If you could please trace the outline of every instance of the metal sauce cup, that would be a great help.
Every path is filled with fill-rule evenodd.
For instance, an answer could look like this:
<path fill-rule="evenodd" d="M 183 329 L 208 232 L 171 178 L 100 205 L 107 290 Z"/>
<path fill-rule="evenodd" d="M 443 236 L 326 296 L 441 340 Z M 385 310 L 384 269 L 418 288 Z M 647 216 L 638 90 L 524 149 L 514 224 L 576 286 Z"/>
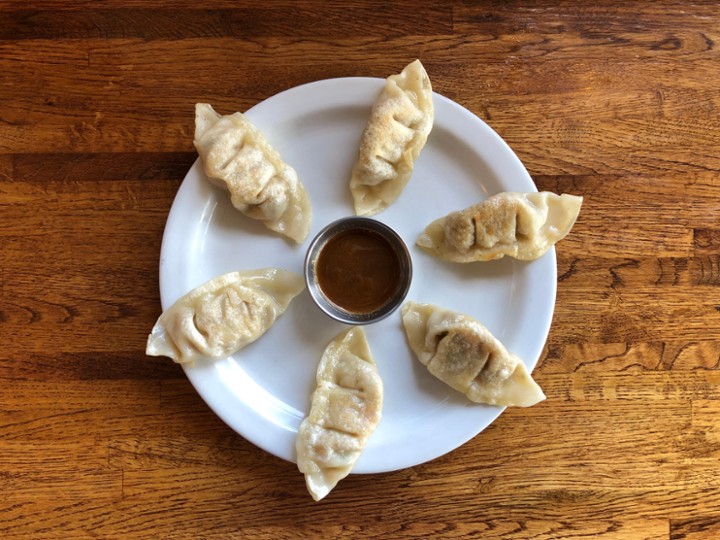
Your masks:
<path fill-rule="evenodd" d="M 318 307 L 330 317 L 345 324 L 362 325 L 376 322 L 388 316 L 400 306 L 409 291 L 412 278 L 412 263 L 408 249 L 401 237 L 390 227 L 378 221 L 362 217 L 348 217 L 333 222 L 320 231 L 310 244 L 305 260 L 305 278 L 309 293 Z"/>

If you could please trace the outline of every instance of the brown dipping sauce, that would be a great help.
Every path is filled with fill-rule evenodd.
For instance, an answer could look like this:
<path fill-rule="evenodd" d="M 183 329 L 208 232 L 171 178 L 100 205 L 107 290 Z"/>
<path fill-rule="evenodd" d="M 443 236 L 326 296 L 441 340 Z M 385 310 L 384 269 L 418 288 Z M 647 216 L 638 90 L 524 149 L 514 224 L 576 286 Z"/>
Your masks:
<path fill-rule="evenodd" d="M 397 291 L 400 284 L 401 263 L 389 242 L 377 233 L 367 230 L 349 230 L 332 237 L 323 247 L 317 259 L 315 270 L 318 284 L 327 299 L 344 310 L 354 313 L 370 313 L 377 310 L 387 303 Z"/>

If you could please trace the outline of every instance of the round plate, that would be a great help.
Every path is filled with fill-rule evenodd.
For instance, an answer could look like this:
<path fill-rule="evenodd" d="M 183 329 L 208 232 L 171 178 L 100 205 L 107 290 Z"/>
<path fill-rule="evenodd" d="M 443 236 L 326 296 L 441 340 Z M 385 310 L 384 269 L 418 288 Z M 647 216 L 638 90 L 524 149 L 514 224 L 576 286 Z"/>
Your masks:
<path fill-rule="evenodd" d="M 302 274 L 304 257 L 310 239 L 329 222 L 354 213 L 348 180 L 372 105 L 386 81 L 372 78 L 345 78 L 319 81 L 287 90 L 249 109 L 246 114 L 301 177 L 313 202 L 313 222 L 308 239 L 302 246 L 273 233 L 233 208 L 226 193 L 207 182 L 199 160 L 192 166 L 178 192 L 169 215 L 163 240 L 160 265 L 160 287 L 163 310 L 194 288 L 225 272 L 276 266 Z M 530 264 L 507 258 L 492 262 L 458 265 L 435 260 L 413 244 L 429 221 L 503 191 L 537 191 L 524 166 L 502 139 L 479 118 L 445 97 L 434 94 L 435 120 L 433 129 L 415 165 L 413 176 L 395 204 L 373 217 L 393 227 L 410 247 L 415 273 L 408 300 L 440 305 L 475 317 L 532 369 L 540 356 L 551 323 L 556 291 L 556 262 L 554 249 Z M 294 443 L 298 427 L 309 408 L 317 364 L 327 344 L 347 327 L 328 318 L 313 303 L 304 290 L 263 337 L 227 359 L 184 366 L 187 376 L 206 403 L 235 431 L 261 448 L 281 458 L 295 462 Z M 352 472 L 357 473 L 385 472 L 415 465 L 450 452 L 479 433 L 502 413 L 502 408 L 475 404 L 430 375 L 409 350 L 398 309 L 390 318 L 364 328 L 384 385 L 383 417 Z"/>

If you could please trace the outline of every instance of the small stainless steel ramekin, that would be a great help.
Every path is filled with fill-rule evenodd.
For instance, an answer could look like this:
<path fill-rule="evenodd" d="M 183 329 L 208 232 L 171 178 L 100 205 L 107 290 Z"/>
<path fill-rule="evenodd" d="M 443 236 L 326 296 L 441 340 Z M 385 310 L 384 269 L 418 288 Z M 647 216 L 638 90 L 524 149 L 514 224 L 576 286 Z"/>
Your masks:
<path fill-rule="evenodd" d="M 330 317 L 342 323 L 354 325 L 364 325 L 379 321 L 387 317 L 399 307 L 408 293 L 412 279 L 412 262 L 408 248 L 398 233 L 385 224 L 373 219 L 362 217 L 348 217 L 334 221 L 321 230 L 310 244 L 306 255 L 304 267 L 305 278 L 309 293 L 317 306 Z M 373 311 L 361 313 L 349 311 L 334 303 L 324 294 L 318 282 L 317 269 L 317 261 L 323 249 L 331 239 L 340 234 L 351 231 L 370 232 L 378 235 L 386 240 L 396 256 L 399 264 L 399 275 L 397 281 L 397 288 L 386 302 L 381 306 Z"/>

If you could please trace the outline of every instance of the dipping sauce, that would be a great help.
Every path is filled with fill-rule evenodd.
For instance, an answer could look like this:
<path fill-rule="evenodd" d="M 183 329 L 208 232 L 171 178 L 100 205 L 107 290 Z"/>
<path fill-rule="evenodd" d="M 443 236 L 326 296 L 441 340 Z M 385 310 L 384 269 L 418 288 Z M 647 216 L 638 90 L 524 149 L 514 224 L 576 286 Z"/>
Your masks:
<path fill-rule="evenodd" d="M 310 243 L 305 257 L 304 270 L 307 289 L 315 305 L 327 316 L 344 324 L 359 325 L 374 323 L 386 318 L 400 306 L 408 293 L 412 282 L 412 259 L 406 245 L 398 233 L 382 222 L 362 216 L 351 216 L 336 220 L 323 228 Z"/>
<path fill-rule="evenodd" d="M 379 234 L 370 230 L 352 229 L 338 234 L 327 241 L 323 247 L 317 259 L 315 269 L 318 285 L 328 300 L 344 310 L 354 313 L 370 313 L 384 306 L 398 290 L 401 284 L 401 262 L 389 242 Z"/>

